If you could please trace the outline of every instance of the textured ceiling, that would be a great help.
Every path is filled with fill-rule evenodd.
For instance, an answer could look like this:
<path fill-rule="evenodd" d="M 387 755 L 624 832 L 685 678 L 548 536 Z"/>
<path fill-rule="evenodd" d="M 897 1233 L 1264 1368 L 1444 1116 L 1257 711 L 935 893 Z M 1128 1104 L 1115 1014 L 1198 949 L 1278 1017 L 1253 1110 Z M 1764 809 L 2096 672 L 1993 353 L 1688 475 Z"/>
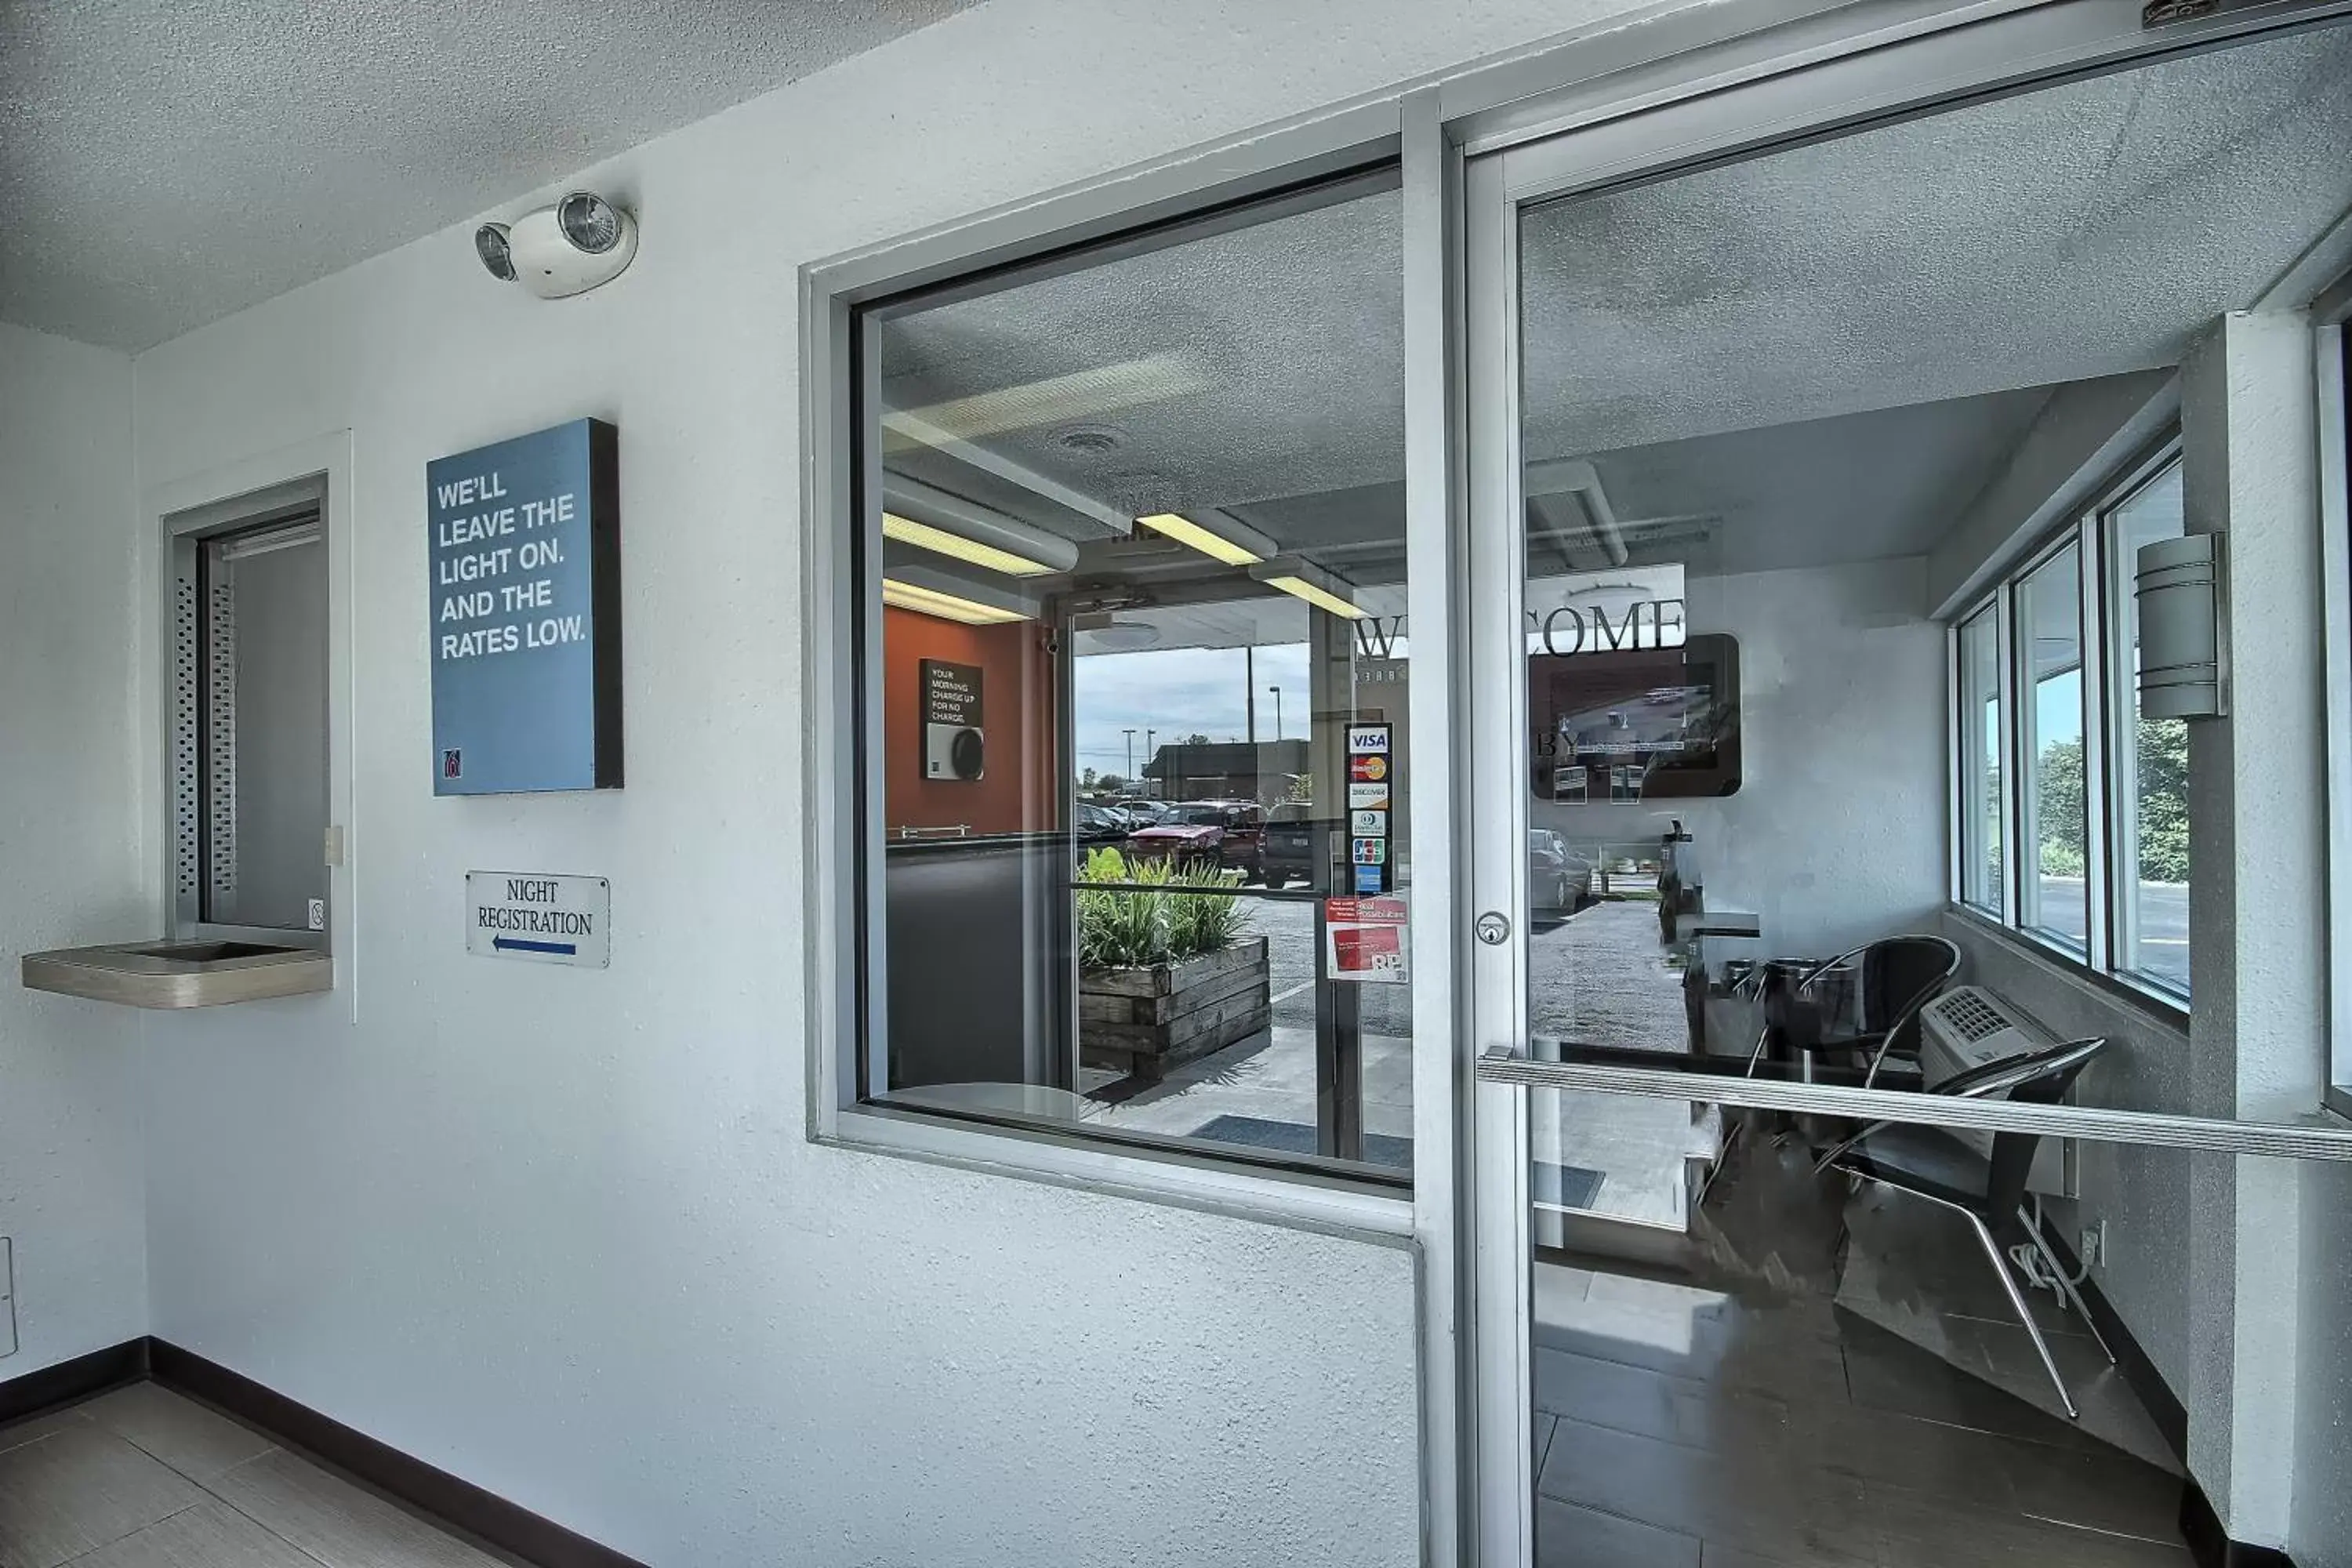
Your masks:
<path fill-rule="evenodd" d="M 173 0 L 170 5 L 97 0 L 0 0 L 0 319 L 97 343 L 140 349 L 478 213 L 648 139 L 936 20 L 973 0 L 548 0 L 530 5 L 467 5 L 447 0 Z"/>
<path fill-rule="evenodd" d="M 1716 570 L 1751 570 L 1914 552 L 1935 542 L 2018 439 L 2051 384 L 2177 363 L 2189 334 L 2221 311 L 2246 306 L 2352 203 L 2352 28 L 2339 28 L 2142 68 L 1531 213 L 1525 230 L 1528 447 L 1537 458 L 1592 453 L 1621 517 L 1708 519 Z M 897 315 L 881 331 L 885 402 L 1124 513 L 1224 507 L 1283 542 L 1379 576 L 1402 538 L 1402 406 L 1398 198 L 1381 193 Z M 899 437 L 886 461 L 1083 537 L 1088 525 Z"/>
<path fill-rule="evenodd" d="M 2094 79 L 1595 198 L 1564 201 L 1529 214 L 1523 228 L 1529 447 L 1539 455 L 1614 448 L 1713 432 L 2176 364 L 2192 331 L 2222 311 L 2244 307 L 2352 205 L 2352 28 L 2339 27 Z"/>
<path fill-rule="evenodd" d="M 884 401 L 1069 484 L 1129 515 L 1247 502 L 1402 478 L 1402 198 L 1391 188 L 1097 265 L 1066 270 L 1016 287 L 893 317 L 882 331 Z M 948 482 L 954 471 L 926 453 L 893 453 L 892 465 Z M 1109 444 L 1074 447 L 1073 435 Z M 1004 428 L 1003 420 L 1016 407 L 1026 416 Z"/>

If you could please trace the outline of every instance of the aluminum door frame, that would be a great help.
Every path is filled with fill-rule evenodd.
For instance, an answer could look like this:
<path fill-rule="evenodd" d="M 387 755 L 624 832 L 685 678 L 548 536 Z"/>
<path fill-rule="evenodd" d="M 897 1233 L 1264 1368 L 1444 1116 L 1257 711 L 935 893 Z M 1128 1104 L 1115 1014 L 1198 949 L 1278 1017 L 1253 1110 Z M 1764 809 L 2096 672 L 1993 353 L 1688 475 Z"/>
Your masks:
<path fill-rule="evenodd" d="M 1527 1054 L 1525 731 L 1525 574 L 1519 385 L 1518 218 L 1525 205 L 1674 174 L 1827 134 L 1841 134 L 2263 35 L 2342 21 L 2352 0 L 2288 0 L 2146 28 L 2138 0 L 2057 0 L 2037 6 L 1960 8 L 1894 37 L 1868 33 L 1873 7 L 1855 7 L 1850 34 L 1759 61 L 1749 38 L 1717 46 L 1732 63 L 1712 73 L 1704 61 L 1662 63 L 1558 87 L 1552 94 L 1449 116 L 1442 130 L 1461 193 L 1459 233 L 1447 237 L 1456 265 L 1464 529 L 1457 601 L 1481 609 L 1461 617 L 1452 660 L 1459 675 L 1457 733 L 1465 742 L 1454 889 L 1467 1056 L 1479 1063 L 1467 1122 L 1458 1245 L 1468 1288 L 1463 1453 L 1470 1560 L 1484 1568 L 1531 1568 L 1534 1492 L 1531 1417 L 1531 1272 L 1527 1091 L 1501 1065 Z M 1570 1068 L 1584 1089 L 1657 1093 L 1608 1068 Z M 1837 1091 L 1798 1088 L 1792 1103 L 1834 1112 Z M 2273 1152 L 2274 1129 L 2243 1128 L 2244 1152 Z M 2177 1119 L 2148 1118 L 2148 1142 L 2178 1142 Z M 2234 1147 L 2229 1124 L 2209 1123 L 2207 1136 Z"/>

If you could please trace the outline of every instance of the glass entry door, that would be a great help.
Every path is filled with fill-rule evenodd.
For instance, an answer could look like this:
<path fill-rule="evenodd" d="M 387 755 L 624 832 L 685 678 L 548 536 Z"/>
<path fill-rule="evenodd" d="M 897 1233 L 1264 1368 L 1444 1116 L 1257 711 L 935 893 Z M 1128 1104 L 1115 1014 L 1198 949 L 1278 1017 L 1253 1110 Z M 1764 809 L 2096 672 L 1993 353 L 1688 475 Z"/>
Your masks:
<path fill-rule="evenodd" d="M 1469 526 L 1467 969 L 1478 1082 L 1470 1159 L 1475 1236 L 1477 1533 L 1482 1563 L 1872 1564 L 2026 1561 L 2184 1565 L 2199 1531 L 2280 1547 L 2303 1527 L 2283 1475 L 2316 1486 L 2343 1383 L 2308 1378 L 2321 1324 L 2352 1329 L 2352 1306 L 2314 1265 L 2341 1258 L 2347 1133 L 2306 1120 L 2324 1086 L 2324 970 L 2297 971 L 2314 1024 L 2258 1048 L 2238 1023 L 2191 1022 L 2178 984 L 2117 956 L 2112 889 L 2170 901 L 2180 949 L 2265 917 L 2232 879 L 2150 858 L 2116 822 L 2190 823 L 2189 767 L 2227 767 L 2232 731 L 2150 733 L 2134 704 L 2124 498 L 2178 450 L 2188 471 L 2273 460 L 2217 446 L 2262 353 L 2228 314 L 2277 307 L 2276 283 L 2352 206 L 2352 31 L 2331 26 L 2136 60 L 2137 15 L 2086 3 L 1848 60 L 1468 159 L 1464 180 Z M 2206 853 L 2266 859 L 2262 822 L 2213 816 Z M 1959 98 L 1972 76 L 2014 82 L 2028 62 L 2049 79 L 2011 96 Z"/>

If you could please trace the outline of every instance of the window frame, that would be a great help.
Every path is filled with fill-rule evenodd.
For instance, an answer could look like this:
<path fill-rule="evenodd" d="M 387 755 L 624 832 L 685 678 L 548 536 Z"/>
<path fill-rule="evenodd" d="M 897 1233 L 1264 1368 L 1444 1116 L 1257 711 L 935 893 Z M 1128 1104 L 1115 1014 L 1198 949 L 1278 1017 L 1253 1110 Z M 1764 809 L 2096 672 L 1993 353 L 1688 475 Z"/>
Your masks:
<path fill-rule="evenodd" d="M 2004 786 L 2005 804 L 2011 807 L 2011 909 L 2017 929 L 2060 952 L 2084 958 L 2098 951 L 2096 918 L 2091 909 L 2102 900 L 2095 894 L 2090 867 L 2098 835 L 2090 827 L 2092 754 L 2095 748 L 2090 645 L 2095 623 L 2084 617 L 2084 584 L 2086 563 L 2080 524 L 2059 530 L 2017 568 L 2009 580 L 2011 635 L 2009 684 L 2015 695 L 2006 716 L 2014 759 L 2013 791 Z M 2028 923 L 2028 914 L 2041 914 L 2037 807 L 2031 784 L 2034 734 L 2033 704 L 2026 700 L 2038 684 L 2032 678 L 2033 641 L 2028 591 L 2032 578 L 2071 549 L 2075 550 L 2075 595 L 2078 626 L 2077 669 L 2083 683 L 2085 866 L 2085 938 L 2080 950 L 2044 923 Z"/>
<path fill-rule="evenodd" d="M 2015 906 L 2008 887 L 2009 863 L 2002 861 L 1999 909 L 1976 900 L 1971 886 L 1979 866 L 1971 854 L 1970 833 L 1981 825 L 1969 776 L 1983 739 L 1971 709 L 1966 645 L 1969 628 L 1988 614 L 1992 616 L 1996 701 L 2002 705 L 1997 720 L 1997 770 L 2007 770 L 2007 612 L 2003 596 L 1997 592 L 1979 598 L 1951 622 L 1948 639 L 1953 673 L 1950 687 L 1953 761 L 1950 791 L 1951 808 L 1949 831 L 1953 846 L 1952 902 L 1989 921 L 2004 924 Z M 1998 813 L 2004 837 L 2009 831 L 2005 788 Z"/>
<path fill-rule="evenodd" d="M 809 944 L 807 1135 L 813 1142 L 914 1158 L 1407 1246 L 1416 1233 L 1416 1208 L 1451 1200 L 1447 1184 L 1417 1166 L 1410 1187 L 1355 1179 L 1340 1172 L 1276 1168 L 1240 1151 L 1229 1155 L 867 1100 L 859 1089 L 883 1038 L 872 980 L 885 940 L 880 858 L 866 842 L 882 818 L 883 768 L 860 760 L 879 734 L 878 693 L 865 674 L 880 667 L 880 618 L 858 611 L 860 563 L 878 558 L 879 539 L 854 537 L 858 499 L 875 481 L 857 435 L 863 412 L 878 398 L 877 366 L 856 342 L 863 307 L 948 285 L 981 284 L 998 270 L 1067 257 L 1081 263 L 1115 258 L 1120 243 L 1386 164 L 1404 163 L 1406 248 L 1411 257 L 1417 180 L 1424 188 L 1441 171 L 1405 155 L 1406 98 L 1391 94 L 1256 136 L 1241 146 L 1182 153 L 1073 191 L 803 267 L 801 276 L 805 595 L 802 638 L 810 686 L 811 808 L 803 814 L 804 914 Z M 1452 1160 L 1451 1107 L 1433 1092 L 1415 1053 L 1415 1151 L 1444 1171 Z M 1446 984 L 1419 985 L 1433 966 L 1416 963 L 1415 1036 L 1427 1008 L 1453 1006 Z M 1423 719 L 1416 700 L 1415 732 L 1445 742 L 1446 714 Z M 1446 809 L 1443 790 L 1415 801 L 1414 818 Z M 1432 580 L 1412 599 L 1442 603 L 1450 584 Z M 1408 366 L 1417 350 L 1408 324 Z"/>
<path fill-rule="evenodd" d="M 2127 836 L 2125 815 L 2134 807 L 2116 794 L 2116 751 L 2137 711 L 2118 641 L 2124 623 L 2117 600 L 2129 591 L 2130 572 L 2114 545 L 2114 514 L 2180 458 L 2181 432 L 2177 416 L 2127 459 L 2109 468 L 2050 526 L 2037 532 L 1948 624 L 1949 659 L 1948 731 L 1954 744 L 1948 783 L 1948 836 L 1951 840 L 1951 905 L 1958 910 L 2181 1026 L 2187 1021 L 2190 994 L 2125 963 L 2124 938 L 2132 922 L 2123 858 L 2115 848 Z M 2039 860 L 2027 864 L 2029 812 L 2022 768 L 2031 730 L 2024 701 L 2031 687 L 2029 641 L 2019 632 L 2028 579 L 2071 547 L 2076 551 L 2083 689 L 2086 939 L 2081 948 L 2027 921 L 2028 893 Z M 2000 626 L 2000 822 L 2005 836 L 2000 911 L 1969 898 L 1965 808 L 1969 736 L 1961 658 L 1961 630 L 1990 610 Z M 2352 962 L 2352 931 L 2347 931 L 2347 962 Z"/>
<path fill-rule="evenodd" d="M 2116 847 L 2137 840 L 2137 787 L 2130 801 L 2114 785 L 2119 761 L 2105 798 L 2106 823 L 2104 845 L 2111 869 L 2105 894 L 2108 911 L 2107 972 L 2136 990 L 2185 1012 L 2191 997 L 2188 985 L 2176 985 L 2127 962 L 2137 921 L 2136 853 L 2126 858 Z M 2181 461 L 2181 436 L 2177 425 L 2162 441 L 2118 471 L 2116 480 L 2104 487 L 2093 509 L 2101 549 L 2100 573 L 2104 595 L 2102 645 L 2110 668 L 2120 673 L 2129 668 L 2118 604 L 2137 569 L 2116 546 L 2116 520 L 2122 510 Z M 2137 706 L 2132 691 L 2117 688 L 2113 701 L 2104 702 L 2103 734 L 2109 757 L 2137 756 Z"/>
<path fill-rule="evenodd" d="M 2347 275 L 2313 302 L 2318 430 L 2318 496 L 2321 512 L 2326 709 L 2329 1068 L 2322 1102 L 2336 1115 L 2352 1120 L 2352 275 Z"/>
<path fill-rule="evenodd" d="M 355 1024 L 360 1016 L 358 973 L 363 963 L 354 940 L 357 879 L 361 873 L 353 787 L 355 733 L 352 676 L 354 575 L 350 542 L 353 529 L 352 436 L 346 427 L 151 483 L 141 490 L 139 512 L 151 549 L 147 576 L 154 638 L 146 665 L 152 682 L 142 769 L 154 793 L 147 815 L 156 843 L 148 861 L 163 906 L 165 932 L 173 940 L 236 940 L 321 949 L 334 959 L 332 990 L 285 1004 L 330 1006 Z M 195 542 L 294 510 L 316 510 L 325 551 L 328 823 L 326 930 L 316 933 L 203 922 L 195 903 L 180 899 L 177 889 L 182 863 L 173 803 L 179 770 L 173 742 L 177 716 L 178 650 L 174 639 L 182 568 Z"/>

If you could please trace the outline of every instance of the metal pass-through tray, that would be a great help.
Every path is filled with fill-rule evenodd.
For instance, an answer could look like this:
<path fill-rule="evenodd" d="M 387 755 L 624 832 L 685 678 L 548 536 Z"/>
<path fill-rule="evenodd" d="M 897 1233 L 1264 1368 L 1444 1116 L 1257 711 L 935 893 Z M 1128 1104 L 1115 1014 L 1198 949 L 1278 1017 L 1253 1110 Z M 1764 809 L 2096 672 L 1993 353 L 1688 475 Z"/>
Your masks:
<path fill-rule="evenodd" d="M 233 941 L 188 941 L 106 945 L 26 954 L 22 961 L 22 983 L 28 988 L 147 1008 L 172 1009 L 205 1006 L 331 990 L 333 983 L 331 956 L 321 951 Z"/>

